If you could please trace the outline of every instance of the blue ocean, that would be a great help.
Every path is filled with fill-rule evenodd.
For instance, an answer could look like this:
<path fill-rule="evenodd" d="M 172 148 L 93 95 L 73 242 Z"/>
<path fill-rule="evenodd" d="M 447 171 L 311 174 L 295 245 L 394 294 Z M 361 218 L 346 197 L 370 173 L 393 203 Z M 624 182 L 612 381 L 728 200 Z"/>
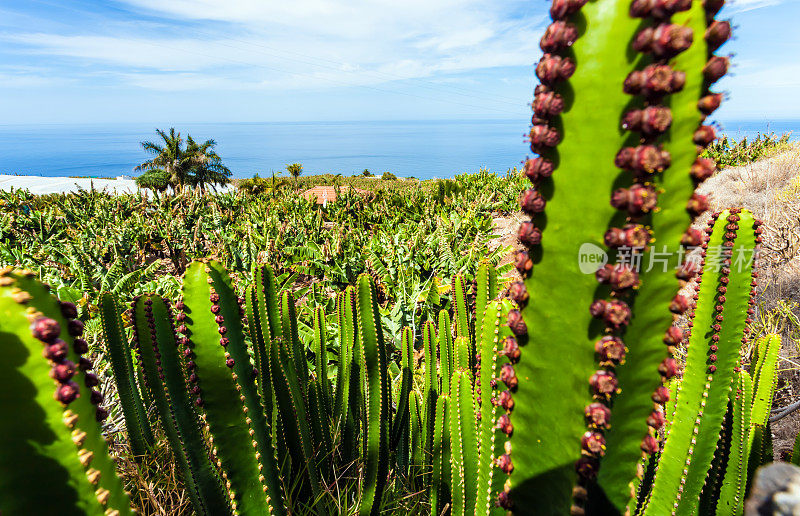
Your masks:
<path fill-rule="evenodd" d="M 390 171 L 398 176 L 424 179 L 452 177 L 456 174 L 477 171 L 483 167 L 499 173 L 516 166 L 530 153 L 523 139 L 527 127 L 526 120 L 507 120 L 375 121 L 331 122 L 243 123 L 174 124 L 183 136 L 190 134 L 197 140 L 216 139 L 217 151 L 236 177 L 250 177 L 257 173 L 263 176 L 284 170 L 287 163 L 300 162 L 304 167 L 304 174 L 339 173 L 346 175 L 360 174 L 365 168 L 377 175 Z M 155 127 L 168 128 L 169 124 L 140 125 L 107 124 L 103 125 L 0 125 L 0 174 L 57 176 L 115 177 L 121 175 L 135 175 L 133 168 L 149 157 L 140 147 L 139 141 L 156 139 Z M 736 139 L 766 132 L 784 133 L 794 131 L 793 139 L 800 137 L 800 120 L 790 121 L 738 121 L 721 123 L 725 133 Z"/>

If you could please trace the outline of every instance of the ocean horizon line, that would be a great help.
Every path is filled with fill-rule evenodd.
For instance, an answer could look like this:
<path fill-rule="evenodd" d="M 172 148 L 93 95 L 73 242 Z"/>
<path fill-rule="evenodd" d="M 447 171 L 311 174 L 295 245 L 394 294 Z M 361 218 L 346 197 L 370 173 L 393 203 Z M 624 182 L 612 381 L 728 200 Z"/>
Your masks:
<path fill-rule="evenodd" d="M 146 140 L 159 141 L 154 128 L 168 129 L 173 126 L 184 136 L 190 134 L 198 141 L 213 139 L 217 144 L 216 150 L 236 179 L 251 177 L 257 173 L 263 176 L 283 170 L 290 163 L 302 163 L 306 175 L 335 174 L 350 176 L 362 173 L 365 169 L 378 176 L 386 172 L 402 177 L 414 177 L 422 179 L 449 177 L 486 168 L 496 172 L 518 167 L 531 152 L 524 139 L 528 124 L 518 119 L 480 119 L 458 119 L 353 121 L 196 123 L 155 125 L 123 122 L 115 124 L 0 125 L 0 174 L 63 177 L 75 176 L 101 178 L 137 175 L 133 168 L 150 158 L 139 143 Z M 776 121 L 722 120 L 718 122 L 719 132 L 736 140 L 761 134 L 791 132 L 793 141 L 800 136 L 800 120 Z"/>

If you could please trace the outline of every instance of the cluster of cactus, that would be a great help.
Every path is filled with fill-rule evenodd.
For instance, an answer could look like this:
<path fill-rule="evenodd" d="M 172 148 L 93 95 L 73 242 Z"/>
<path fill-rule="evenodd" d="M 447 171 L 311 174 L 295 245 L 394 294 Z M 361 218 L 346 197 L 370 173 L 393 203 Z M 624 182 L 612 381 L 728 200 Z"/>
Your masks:
<path fill-rule="evenodd" d="M 518 357 L 517 343 L 503 322 L 513 303 L 498 299 L 496 270 L 484 263 L 479 269 L 475 289 L 477 320 L 472 320 L 464 277 L 457 275 L 453 282 L 454 325 L 447 311 L 440 311 L 437 323 L 428 320 L 421 330 L 424 378 L 422 389 L 414 387 L 414 334 L 410 327 L 402 329 L 400 367 L 392 363 L 378 313 L 375 286 L 367 274 L 337 297 L 338 342 L 328 342 L 324 308 L 315 309 L 313 340 L 308 350 L 298 335 L 294 301 L 289 291 L 279 292 L 270 266 L 259 267 L 243 298 L 237 298 L 230 277 L 218 262 L 210 261 L 190 264 L 183 280 L 182 296 L 175 304 L 151 294 L 132 301 L 129 313 L 134 330 L 131 344 L 124 336 L 122 314 L 111 295 L 102 296 L 101 309 L 103 327 L 133 451 L 151 447 L 152 431 L 147 423 L 143 398 L 152 397 L 194 507 L 199 514 L 287 513 L 293 509 L 292 496 L 316 499 L 315 510 L 326 512 L 325 490 L 354 460 L 361 465 L 358 502 L 360 514 L 378 514 L 389 468 L 394 467 L 408 484 L 429 491 L 432 506 L 451 506 L 454 514 L 483 513 L 493 507 L 499 487 L 493 483 L 494 467 L 504 464 L 501 433 L 512 433 L 504 412 L 514 406 L 507 390 L 497 387 L 498 380 L 511 389 L 514 379 L 506 365 Z M 336 350 L 336 381 L 328 378 L 329 350 Z M 142 364 L 143 374 L 137 388 L 131 354 Z M 306 360 L 309 350 L 313 355 L 313 371 Z M 287 486 L 284 479 L 293 479 L 296 487 Z M 400 389 L 391 388 L 396 378 Z"/>
<path fill-rule="evenodd" d="M 293 294 L 278 291 L 270 268 L 262 266 L 240 300 L 226 270 L 217 261 L 194 262 L 186 271 L 177 303 L 150 294 L 131 303 L 132 347 L 126 338 L 119 308 L 110 296 L 102 297 L 101 316 L 132 450 L 139 454 L 154 442 L 143 400 L 153 400 L 196 512 L 203 514 L 291 513 L 298 499 L 312 499 L 316 512 L 330 512 L 324 497 L 346 464 L 357 463 L 359 514 L 378 514 L 390 469 L 412 487 L 427 492 L 432 512 L 464 515 L 511 511 L 517 514 L 740 514 L 754 468 L 769 457 L 768 413 L 774 387 L 775 337 L 760 342 L 751 377 L 739 367 L 741 343 L 747 342 L 756 278 L 752 257 L 761 239 L 759 223 L 746 211 L 732 209 L 714 215 L 705 232 L 691 227 L 692 218 L 706 211 L 709 202 L 693 189 L 716 170 L 713 162 L 697 156 L 714 137 L 714 128 L 701 124 L 722 99 L 708 88 L 727 71 L 728 58 L 712 55 L 730 35 L 730 24 L 714 20 L 723 0 L 554 0 L 539 65 L 530 148 L 540 156 L 528 160 L 524 170 L 536 187 L 521 194 L 521 208 L 536 219 L 521 224 L 515 265 L 522 278 L 500 296 L 495 270 L 482 266 L 470 301 L 464 280 L 457 276 L 452 284 L 452 316 L 444 311 L 421 327 L 423 382 L 415 382 L 414 331 L 403 329 L 398 364 L 382 327 L 373 281 L 366 275 L 336 297 L 338 337 L 329 343 L 324 309 L 316 307 L 310 353 L 299 336 Z M 46 444 L 19 438 L 14 461 L 27 452 L 61 480 L 62 499 L 87 513 L 129 510 L 97 425 L 81 426 L 101 400 L 85 361 L 78 366 L 52 327 L 78 334 L 80 323 L 66 323 L 52 299 L 30 277 L 5 271 L 1 287 L 4 312 L 0 327 L 19 351 L 7 374 L 0 374 L 0 392 L 16 394 L 0 400 L 16 414 L 28 410 L 39 418 L 0 423 L 0 436 L 23 430 Z M 0 509 L 11 511 L 34 502 L 35 493 L 0 467 Z M 579 255 L 586 244 L 618 252 L 620 263 L 602 265 L 593 276 L 579 271 Z M 36 385 L 22 407 L 13 381 Z M 43 398 L 38 389 L 55 380 L 56 402 Z M 678 286 L 695 280 L 694 296 L 675 295 Z M 45 362 L 31 353 L 37 339 L 46 343 Z M 83 397 L 72 375 L 82 375 L 90 394 Z M 700 248 L 699 262 L 686 259 L 694 247 Z M 78 444 L 69 456 L 61 441 Z M 689 318 L 686 331 L 675 323 L 683 316 Z M 330 364 L 336 364 L 336 379 L 328 378 Z M 78 338 L 71 352 L 86 349 Z"/>

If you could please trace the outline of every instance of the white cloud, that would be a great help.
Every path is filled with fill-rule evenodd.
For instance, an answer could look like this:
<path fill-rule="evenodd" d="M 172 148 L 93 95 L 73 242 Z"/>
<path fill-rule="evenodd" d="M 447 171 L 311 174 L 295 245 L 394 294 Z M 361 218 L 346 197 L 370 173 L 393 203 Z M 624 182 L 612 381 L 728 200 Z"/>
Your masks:
<path fill-rule="evenodd" d="M 749 11 L 765 7 L 782 4 L 784 0 L 735 0 L 730 3 L 729 10 L 737 13 Z"/>
<path fill-rule="evenodd" d="M 436 74 L 465 72 L 492 67 L 531 65 L 538 56 L 539 23 L 545 19 L 513 19 L 509 13 L 519 1 L 437 0 L 409 0 L 402 2 L 383 0 L 302 0 L 294 2 L 264 2 L 260 0 L 170 0 L 126 0 L 135 7 L 149 10 L 161 17 L 193 22 L 190 28 L 176 24 L 173 31 L 167 25 L 130 27 L 125 31 L 116 26 L 114 35 L 98 34 L 94 27 L 87 27 L 84 34 L 23 33 L 0 35 L 0 40 L 13 44 L 24 53 L 70 58 L 124 77 L 127 83 L 155 89 L 214 87 L 237 89 L 276 86 L 307 87 L 377 84 L 396 80 L 431 77 Z M 164 80 L 174 80 L 174 84 L 166 86 Z"/>

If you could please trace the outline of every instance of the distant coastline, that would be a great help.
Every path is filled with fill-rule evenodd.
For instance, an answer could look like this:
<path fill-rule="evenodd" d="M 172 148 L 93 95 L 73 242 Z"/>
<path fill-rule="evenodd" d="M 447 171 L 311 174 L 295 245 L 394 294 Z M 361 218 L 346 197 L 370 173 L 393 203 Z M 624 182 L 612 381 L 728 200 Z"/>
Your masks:
<path fill-rule="evenodd" d="M 388 171 L 400 177 L 413 177 L 421 179 L 444 178 L 485 168 L 499 173 L 516 166 L 530 153 L 522 136 L 527 127 L 524 120 L 477 120 L 301 122 L 174 124 L 179 128 L 201 138 L 214 138 L 218 143 L 218 151 L 232 171 L 234 178 L 246 178 L 258 173 L 263 177 L 284 170 L 286 163 L 301 162 L 308 174 L 339 173 L 346 176 L 357 175 L 366 168 L 377 175 Z M 54 177 L 86 177 L 111 178 L 136 175 L 132 169 L 147 157 L 139 147 L 139 141 L 152 138 L 154 124 L 50 125 L 0 125 L 0 174 Z M 800 120 L 729 120 L 721 122 L 721 132 L 734 139 L 753 138 L 756 134 L 793 132 L 792 140 L 800 139 Z"/>

